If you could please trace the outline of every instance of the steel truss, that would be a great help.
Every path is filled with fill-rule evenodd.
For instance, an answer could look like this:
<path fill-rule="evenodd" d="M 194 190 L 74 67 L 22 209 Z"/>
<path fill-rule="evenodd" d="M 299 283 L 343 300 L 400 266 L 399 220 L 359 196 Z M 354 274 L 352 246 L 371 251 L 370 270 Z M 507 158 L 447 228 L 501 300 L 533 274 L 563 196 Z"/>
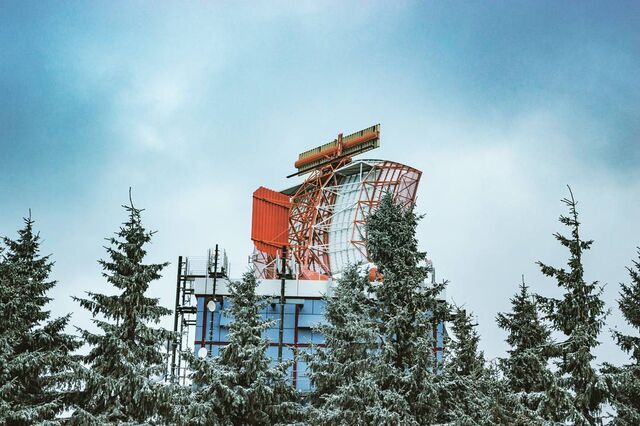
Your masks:
<path fill-rule="evenodd" d="M 421 171 L 399 163 L 388 161 L 384 161 L 375 165 L 369 172 L 369 176 L 362 180 L 360 196 L 358 198 L 352 233 L 351 242 L 365 259 L 367 257 L 366 244 L 366 224 L 367 218 L 379 204 L 382 198 L 387 192 L 392 194 L 395 201 L 407 208 L 412 206 L 415 202 L 418 186 L 421 176 Z"/>
<path fill-rule="evenodd" d="M 319 170 L 315 171 L 308 177 L 291 198 L 291 207 L 289 221 L 289 238 L 292 257 L 298 265 L 302 278 L 314 279 L 331 276 L 331 271 L 328 250 L 324 249 L 329 243 L 329 232 L 321 224 L 330 223 L 337 192 L 331 189 L 339 186 L 339 176 L 336 171 L 352 161 L 348 157 Z"/>
<path fill-rule="evenodd" d="M 348 263 L 367 260 L 366 242 L 367 238 L 366 227 L 367 217 L 377 206 L 385 193 L 390 192 L 396 201 L 407 208 L 415 202 L 418 185 L 421 177 L 421 172 L 411 167 L 395 162 L 379 160 L 362 160 L 348 165 L 350 172 L 345 172 L 346 161 L 314 172 L 306 179 L 291 198 L 289 237 L 290 245 L 289 272 L 303 279 L 320 279 L 337 273 Z M 256 275 L 263 278 L 277 278 L 280 269 L 279 260 L 255 249 L 252 259 Z"/>

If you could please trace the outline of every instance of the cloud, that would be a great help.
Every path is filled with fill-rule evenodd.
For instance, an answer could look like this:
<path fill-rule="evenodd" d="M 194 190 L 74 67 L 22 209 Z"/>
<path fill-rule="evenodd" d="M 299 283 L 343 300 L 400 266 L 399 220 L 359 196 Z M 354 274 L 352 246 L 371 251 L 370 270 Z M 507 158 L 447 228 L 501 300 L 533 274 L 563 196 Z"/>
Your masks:
<path fill-rule="evenodd" d="M 355 4 L 324 2 L 265 3 L 246 5 L 192 4 L 182 6 L 133 4 L 57 5 L 7 9 L 0 17 L 0 159 L 4 173 L 0 177 L 0 231 L 10 235 L 31 206 L 60 280 L 52 310 L 59 314 L 75 310 L 77 324 L 89 321 L 66 297 L 86 290 L 107 291 L 96 260 L 104 255 L 103 238 L 112 234 L 125 218 L 122 208 L 130 185 L 148 227 L 158 231 L 149 250 L 150 261 L 174 261 L 151 291 L 167 306 L 173 305 L 175 262 L 178 255 L 202 255 L 217 242 L 227 248 L 235 275 L 242 273 L 251 247 L 249 237 L 251 192 L 261 184 L 279 190 L 295 182 L 286 178 L 298 153 L 332 139 L 335 135 L 382 122 L 382 147 L 370 155 L 407 163 L 424 171 L 417 208 L 428 213 L 420 228 L 420 243 L 433 256 L 439 277 L 451 279 L 450 296 L 478 314 L 484 349 L 490 358 L 504 353 L 505 345 L 492 320 L 497 312 L 509 308 L 508 301 L 523 273 L 536 291 L 559 294 L 552 283 L 540 276 L 535 260 L 561 265 L 566 255 L 551 235 L 562 228 L 557 221 L 566 184 L 571 184 L 580 203 L 585 233 L 597 241 L 587 260 L 587 276 L 609 283 L 604 296 L 613 307 L 618 282 L 626 280 L 624 267 L 634 257 L 640 212 L 638 121 L 637 30 L 632 13 L 608 6 L 520 5 L 511 7 L 438 5 L 407 2 Z M 603 358 L 618 359 L 622 356 L 609 341 L 602 349 Z M 614 312 L 609 324 L 621 324 L 620 315 Z"/>
<path fill-rule="evenodd" d="M 608 168 L 595 168 L 583 160 L 577 139 L 589 147 L 590 134 L 567 125 L 561 110 L 550 108 L 510 117 L 509 121 L 491 120 L 483 123 L 459 118 L 454 127 L 447 118 L 439 126 L 436 118 L 429 144 L 417 152 L 410 163 L 424 171 L 418 202 L 419 209 L 427 212 L 419 231 L 420 242 L 432 255 L 439 278 L 451 280 L 447 296 L 478 315 L 483 349 L 490 358 L 502 355 L 507 348 L 502 333 L 496 328 L 494 320 L 496 313 L 510 310 L 509 298 L 516 290 L 522 274 L 533 290 L 545 295 L 559 297 L 560 293 L 553 281 L 543 277 L 535 263 L 539 260 L 558 266 L 565 266 L 568 253 L 553 239 L 553 232 L 568 232 L 557 220 L 558 215 L 568 213 L 560 200 L 569 194 L 565 184 L 570 184 L 579 202 L 584 237 L 597 240 L 593 250 L 585 255 L 587 279 L 607 283 L 604 296 L 608 306 L 616 308 L 617 283 L 628 280 L 623 266 L 633 258 L 639 228 L 628 219 L 640 215 L 640 182 L 636 179 L 623 184 Z M 620 314 L 614 310 L 601 337 L 604 343 L 599 350 L 600 359 L 622 362 L 625 358 L 608 337 L 607 328 L 622 324 Z M 455 143 L 464 134 L 465 144 Z"/>

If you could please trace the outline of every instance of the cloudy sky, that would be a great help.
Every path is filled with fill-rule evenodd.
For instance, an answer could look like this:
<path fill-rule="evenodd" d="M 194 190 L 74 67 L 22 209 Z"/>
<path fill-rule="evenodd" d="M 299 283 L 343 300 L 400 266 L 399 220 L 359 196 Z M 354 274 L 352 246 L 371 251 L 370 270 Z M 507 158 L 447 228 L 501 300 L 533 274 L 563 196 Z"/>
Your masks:
<path fill-rule="evenodd" d="M 556 218 L 565 211 L 561 202 L 570 184 L 579 202 L 584 236 L 597 240 L 586 258 L 586 277 L 606 284 L 604 296 L 612 311 L 598 351 L 600 358 L 616 362 L 626 359 L 610 341 L 608 328 L 624 326 L 614 302 L 640 240 L 640 7 L 637 2 L 306 2 L 1 2 L 0 7 L 0 234 L 14 236 L 30 207 L 43 240 L 44 253 L 53 253 L 55 278 L 59 280 L 51 308 L 55 315 L 73 311 L 75 324 L 85 326 L 90 319 L 69 297 L 87 291 L 108 291 L 96 261 L 105 255 L 103 238 L 111 235 L 124 219 L 128 188 L 132 185 L 135 204 L 145 208 L 145 225 L 158 231 L 149 250 L 151 260 L 173 262 L 150 291 L 172 306 L 177 255 L 202 255 L 217 242 L 227 249 L 236 276 L 245 270 L 250 250 L 251 192 L 260 185 L 281 189 L 293 183 L 286 179 L 299 152 L 331 140 L 339 131 L 350 132 L 381 122 L 382 146 L 373 156 L 406 163 L 423 171 L 417 209 L 427 215 L 419 227 L 420 242 L 434 260 L 439 278 L 451 280 L 448 297 L 476 313 L 488 359 L 505 354 L 504 334 L 493 324 L 496 313 L 507 309 L 523 273 L 536 292 L 558 296 L 554 283 L 540 275 L 535 260 L 561 266 L 568 256 L 551 235 L 562 229 Z"/>

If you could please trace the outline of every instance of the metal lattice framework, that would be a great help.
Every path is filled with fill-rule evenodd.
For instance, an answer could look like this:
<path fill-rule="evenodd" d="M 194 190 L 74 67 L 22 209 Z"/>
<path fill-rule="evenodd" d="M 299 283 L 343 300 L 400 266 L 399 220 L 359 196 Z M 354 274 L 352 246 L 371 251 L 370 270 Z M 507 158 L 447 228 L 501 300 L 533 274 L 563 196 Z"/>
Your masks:
<path fill-rule="evenodd" d="M 252 265 L 254 275 L 259 278 L 272 279 L 277 278 L 277 272 L 278 270 L 276 262 L 277 256 L 272 256 L 255 248 L 250 258 L 250 261 Z"/>
<path fill-rule="evenodd" d="M 332 187 L 328 186 L 323 189 L 334 198 L 330 209 L 332 214 L 323 221 L 317 221 L 314 226 L 317 231 L 328 234 L 327 244 L 313 246 L 312 250 L 324 253 L 329 259 L 329 268 L 330 274 L 340 273 L 348 264 L 367 261 L 366 240 L 366 222 L 369 215 L 377 206 L 385 193 L 391 193 L 396 201 L 407 207 L 414 203 L 421 174 L 418 170 L 402 164 L 389 161 L 373 160 L 361 160 L 336 171 L 338 184 Z"/>
<path fill-rule="evenodd" d="M 289 221 L 290 270 L 303 279 L 320 279 L 340 272 L 349 264 L 367 261 L 366 242 L 366 221 L 368 216 L 376 207 L 385 193 L 390 192 L 396 201 L 407 207 L 414 203 L 421 175 L 420 171 L 400 163 L 381 160 L 361 160 L 352 163 L 335 165 L 329 168 L 316 171 L 299 186 L 291 197 L 291 207 Z M 254 269 L 257 275 L 264 278 L 276 278 L 279 269 L 278 259 L 257 251 L 253 255 Z"/>
<path fill-rule="evenodd" d="M 369 215 L 379 203 L 385 193 L 391 193 L 396 201 L 406 207 L 414 203 L 421 174 L 418 170 L 402 164 L 383 160 L 368 160 L 352 161 L 352 156 L 379 147 L 380 125 L 378 124 L 346 136 L 340 134 L 333 141 L 302 153 L 294 165 L 299 171 L 289 177 L 311 172 L 302 184 L 279 193 L 261 187 L 254 194 L 254 213 L 252 229 L 252 238 L 255 248 L 252 260 L 256 275 L 263 278 L 278 278 L 280 256 L 274 243 L 288 247 L 288 269 L 291 274 L 303 279 L 324 279 L 342 271 L 346 265 L 367 261 L 366 244 L 366 222 Z M 287 211 L 279 207 L 285 204 L 289 207 L 287 228 Z M 259 192 L 263 197 L 255 196 Z M 275 207 L 266 204 L 273 203 Z"/>
<path fill-rule="evenodd" d="M 417 190 L 421 175 L 420 171 L 405 165 L 389 161 L 382 161 L 374 166 L 370 171 L 369 176 L 361 181 L 360 194 L 357 203 L 351 242 L 366 259 L 366 221 L 368 216 L 380 202 L 383 195 L 388 192 L 392 194 L 395 201 L 406 207 L 410 207 L 415 201 Z"/>
<path fill-rule="evenodd" d="M 315 171 L 308 177 L 291 198 L 291 202 L 289 236 L 291 253 L 298 266 L 301 276 L 305 278 L 318 278 L 330 276 L 331 271 L 327 247 L 329 243 L 329 234 L 323 225 L 331 222 L 337 193 L 333 188 L 339 186 L 339 176 L 335 172 L 349 162 L 351 158 L 346 158 L 341 161 Z"/>

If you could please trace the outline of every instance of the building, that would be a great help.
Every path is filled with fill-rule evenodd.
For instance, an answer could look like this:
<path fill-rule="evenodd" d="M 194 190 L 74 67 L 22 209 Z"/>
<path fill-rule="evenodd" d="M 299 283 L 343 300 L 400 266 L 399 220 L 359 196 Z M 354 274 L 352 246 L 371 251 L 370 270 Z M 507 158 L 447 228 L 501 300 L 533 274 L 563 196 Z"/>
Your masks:
<path fill-rule="evenodd" d="M 251 259 L 258 282 L 257 292 L 271 300 L 262 313 L 277 324 L 265 332 L 271 343 L 268 353 L 275 360 L 295 359 L 296 354 L 315 345 L 321 346 L 324 342 L 323 336 L 314 330 L 313 326 L 323 321 L 325 304 L 323 297 L 331 294 L 334 283 L 346 266 L 357 263 L 370 267 L 371 280 L 375 279 L 375 266 L 368 263 L 366 248 L 366 218 L 379 203 L 383 195 L 388 192 L 399 202 L 408 206 L 415 201 L 421 172 L 409 166 L 386 160 L 353 160 L 354 156 L 379 147 L 380 140 L 380 124 L 346 136 L 340 135 L 330 142 L 301 154 L 295 164 L 297 172 L 287 177 L 307 176 L 300 183 L 278 192 L 261 186 L 253 194 L 252 230 L 250 235 L 255 247 Z M 228 307 L 228 264 L 225 253 L 217 247 L 202 258 L 178 258 L 175 329 L 182 337 L 173 352 L 171 370 L 174 377 L 184 377 L 183 363 L 179 351 L 192 344 L 198 356 L 216 356 L 227 341 L 229 318 L 223 314 Z M 291 368 L 291 380 L 298 389 L 305 390 L 310 387 L 304 362 L 296 361 Z M 436 335 L 436 352 L 441 360 L 444 328 L 441 324 Z"/>

